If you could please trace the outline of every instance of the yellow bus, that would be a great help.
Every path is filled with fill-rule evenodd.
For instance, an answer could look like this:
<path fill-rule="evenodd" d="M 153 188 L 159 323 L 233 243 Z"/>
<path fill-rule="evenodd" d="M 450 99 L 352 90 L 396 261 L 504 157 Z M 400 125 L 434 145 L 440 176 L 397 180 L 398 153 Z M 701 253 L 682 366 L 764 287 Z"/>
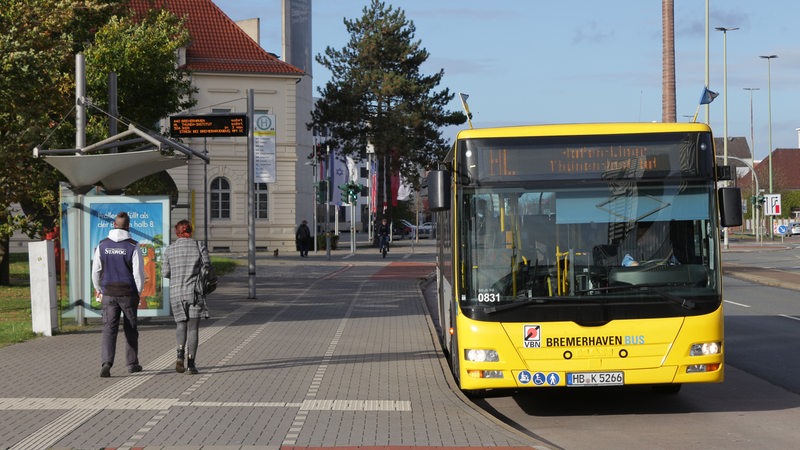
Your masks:
<path fill-rule="evenodd" d="M 741 225 L 741 196 L 738 188 L 718 187 L 719 180 L 730 179 L 730 167 L 717 167 L 710 127 L 697 123 L 611 123 L 603 124 L 565 124 L 461 130 L 442 167 L 428 174 L 429 206 L 437 215 L 437 283 L 440 338 L 460 388 L 469 393 L 501 388 L 651 385 L 676 393 L 683 383 L 721 382 L 724 376 L 723 316 L 720 259 L 720 228 Z"/>

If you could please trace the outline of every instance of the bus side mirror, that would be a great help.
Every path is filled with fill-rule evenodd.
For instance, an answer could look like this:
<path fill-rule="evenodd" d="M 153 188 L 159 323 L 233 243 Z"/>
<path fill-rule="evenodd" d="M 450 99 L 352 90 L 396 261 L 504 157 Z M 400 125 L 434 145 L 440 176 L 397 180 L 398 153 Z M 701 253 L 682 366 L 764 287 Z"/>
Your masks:
<path fill-rule="evenodd" d="M 434 170 L 429 172 L 427 185 L 428 191 L 428 197 L 429 209 L 432 211 L 445 211 L 450 209 L 450 172 L 443 170 Z"/>
<path fill-rule="evenodd" d="M 739 188 L 730 187 L 718 188 L 718 196 L 721 226 L 724 227 L 741 226 L 743 221 L 742 218 L 742 209 L 741 192 Z"/>

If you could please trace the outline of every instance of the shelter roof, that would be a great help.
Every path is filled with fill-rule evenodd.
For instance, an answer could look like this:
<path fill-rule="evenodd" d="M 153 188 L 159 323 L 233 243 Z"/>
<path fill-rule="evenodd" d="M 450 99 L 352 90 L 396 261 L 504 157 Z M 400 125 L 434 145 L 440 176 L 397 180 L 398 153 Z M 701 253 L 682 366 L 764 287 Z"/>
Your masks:
<path fill-rule="evenodd" d="M 66 177 L 74 191 L 85 191 L 100 182 L 108 191 L 118 191 L 139 179 L 171 168 L 186 164 L 188 158 L 197 157 L 208 163 L 209 157 L 178 142 L 160 135 L 140 129 L 131 124 L 127 130 L 104 140 L 79 149 L 43 150 L 34 147 L 34 157 L 44 157 L 46 162 L 60 171 Z M 112 153 L 89 154 L 111 149 Z M 121 148 L 134 148 L 130 151 L 113 151 Z M 176 152 L 184 155 L 172 155 Z"/>

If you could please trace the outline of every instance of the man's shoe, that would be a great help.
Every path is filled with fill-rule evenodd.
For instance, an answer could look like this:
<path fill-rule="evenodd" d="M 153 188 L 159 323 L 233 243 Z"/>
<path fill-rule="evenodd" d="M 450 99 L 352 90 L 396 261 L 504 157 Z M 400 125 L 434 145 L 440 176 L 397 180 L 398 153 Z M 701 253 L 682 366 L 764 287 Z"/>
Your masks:
<path fill-rule="evenodd" d="M 104 377 L 105 378 L 110 377 L 111 364 L 109 363 L 103 363 L 101 368 L 100 377 Z"/>
<path fill-rule="evenodd" d="M 129 367 L 129 373 L 135 373 L 140 372 L 143 370 L 142 366 L 138 364 L 135 364 Z"/>
<path fill-rule="evenodd" d="M 178 359 L 176 360 L 175 369 L 177 373 L 184 373 L 186 369 L 185 368 L 183 359 Z"/>

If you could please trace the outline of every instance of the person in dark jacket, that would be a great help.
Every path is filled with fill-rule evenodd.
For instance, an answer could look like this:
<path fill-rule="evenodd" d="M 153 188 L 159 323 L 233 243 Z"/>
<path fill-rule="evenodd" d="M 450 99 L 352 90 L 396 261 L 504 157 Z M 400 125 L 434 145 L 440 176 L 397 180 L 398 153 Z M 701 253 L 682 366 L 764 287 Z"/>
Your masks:
<path fill-rule="evenodd" d="M 378 237 L 378 249 L 380 253 L 385 245 L 387 252 L 389 249 L 389 244 L 391 232 L 391 227 L 389 223 L 387 218 L 383 218 L 377 228 L 376 233 Z"/>
<path fill-rule="evenodd" d="M 300 252 L 300 257 L 307 257 L 311 242 L 311 233 L 306 220 L 303 220 L 299 226 L 296 232 L 296 238 L 297 248 Z"/>
<path fill-rule="evenodd" d="M 192 238 L 193 227 L 189 220 L 181 220 L 174 226 L 177 240 L 170 245 L 165 252 L 163 260 L 162 273 L 164 277 L 170 279 L 170 304 L 176 325 L 177 355 L 175 368 L 176 372 L 181 373 L 197 374 L 196 359 L 199 340 L 199 326 L 200 318 L 209 318 L 208 310 L 205 296 L 195 293 L 195 287 L 202 264 L 211 264 L 206 246 Z M 186 365 L 183 364 L 186 356 Z"/>
<path fill-rule="evenodd" d="M 102 316 L 103 326 L 101 350 L 101 377 L 110 377 L 110 370 L 114 363 L 117 338 L 121 312 L 124 318 L 123 329 L 126 341 L 126 359 L 129 373 L 141 372 L 142 368 L 138 359 L 138 343 L 137 310 L 145 279 L 143 257 L 137 241 L 132 239 L 129 231 L 130 219 L 126 212 L 121 212 L 116 215 L 113 228 L 106 239 L 102 240 L 94 252 L 92 262 L 92 282 L 98 299 L 102 305 Z"/>

